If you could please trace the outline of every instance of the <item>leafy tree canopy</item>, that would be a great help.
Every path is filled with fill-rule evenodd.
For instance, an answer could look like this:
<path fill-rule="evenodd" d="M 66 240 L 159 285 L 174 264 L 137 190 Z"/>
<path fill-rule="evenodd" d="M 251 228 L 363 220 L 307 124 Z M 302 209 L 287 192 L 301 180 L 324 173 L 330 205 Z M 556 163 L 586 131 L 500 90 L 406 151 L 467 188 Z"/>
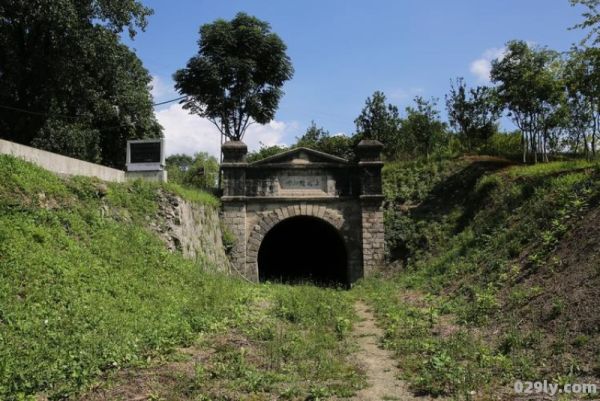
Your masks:
<path fill-rule="evenodd" d="M 523 41 L 512 41 L 507 43 L 507 52 L 503 58 L 492 62 L 491 78 L 493 82 L 497 83 L 497 93 L 499 101 L 508 109 L 510 115 L 523 134 L 523 161 L 527 161 L 527 153 L 533 153 L 535 162 L 540 151 L 545 155 L 545 147 L 549 131 L 558 126 L 563 115 L 564 85 L 561 78 L 562 70 L 562 60 L 557 52 L 543 48 L 533 48 Z"/>
<path fill-rule="evenodd" d="M 366 139 L 374 139 L 380 141 L 385 145 L 386 153 L 392 152 L 396 147 L 399 137 L 399 129 L 401 121 L 399 114 L 398 108 L 392 104 L 388 104 L 384 93 L 380 91 L 375 91 L 372 96 L 367 98 L 363 109 L 355 121 L 356 131 L 359 136 Z"/>
<path fill-rule="evenodd" d="M 247 156 L 247 161 L 251 163 L 252 162 L 258 161 L 285 151 L 290 149 L 286 146 L 274 145 L 267 146 L 260 142 L 261 147 L 256 151 L 250 152 Z"/>
<path fill-rule="evenodd" d="M 281 97 L 283 84 L 293 76 L 293 68 L 290 60 L 286 53 L 286 46 L 279 36 L 272 32 L 268 23 L 240 12 L 232 21 L 220 20 L 204 25 L 200 28 L 199 53 L 188 61 L 186 68 L 177 71 L 174 75 L 176 87 L 181 94 L 189 96 L 182 103 L 186 109 L 210 120 L 227 139 L 241 141 L 248 126 L 253 123 L 265 124 L 273 119 Z"/>
<path fill-rule="evenodd" d="M 313 120 L 303 136 L 296 138 L 296 143 L 288 147 L 279 145 L 267 146 L 262 145 L 258 151 L 252 152 L 248 155 L 248 161 L 251 162 L 260 160 L 293 148 L 304 147 L 316 150 L 351 160 L 354 158 L 354 148 L 359 139 L 357 136 L 350 137 L 345 135 L 332 135 L 322 127 L 318 127 Z"/>
<path fill-rule="evenodd" d="M 596 144 L 600 128 L 600 49 L 594 47 L 582 49 L 573 48 L 565 65 L 563 77 L 567 93 L 567 101 L 569 116 L 568 120 L 569 136 L 568 141 L 574 150 L 583 149 L 583 153 L 588 157 L 595 155 L 596 151 Z"/>
<path fill-rule="evenodd" d="M 428 101 L 418 95 L 414 100 L 415 105 L 406 108 L 407 117 L 402 121 L 401 129 L 403 133 L 402 135 L 412 142 L 416 155 L 426 156 L 428 158 L 432 154 L 445 138 L 446 128 L 446 124 L 441 121 L 439 116 L 439 112 L 436 108 L 437 104 L 435 99 Z"/>
<path fill-rule="evenodd" d="M 137 29 L 144 29 L 151 11 L 136 0 L 5 0 L 0 5 L 0 133 L 7 139 L 40 147 L 75 157 L 119 167 L 124 165 L 126 139 L 161 136 L 161 129 L 155 119 L 148 87 L 151 79 L 141 62 L 131 50 L 120 42 L 120 33 L 126 29 L 133 38 Z"/>
<path fill-rule="evenodd" d="M 354 147 L 357 142 L 357 138 L 350 137 L 345 135 L 336 135 L 332 136 L 328 131 L 321 127 L 318 127 L 314 121 L 312 121 L 306 132 L 302 137 L 298 138 L 295 147 L 306 147 L 337 156 L 348 159 L 354 159 Z"/>
<path fill-rule="evenodd" d="M 582 14 L 584 20 L 570 29 L 576 28 L 583 29 L 590 29 L 589 33 L 585 37 L 582 41 L 582 45 L 592 39 L 593 44 L 597 44 L 600 43 L 600 27 L 598 26 L 600 22 L 600 13 L 598 9 L 600 6 L 600 0 L 569 0 L 572 6 L 581 5 L 586 7 L 587 11 Z"/>
<path fill-rule="evenodd" d="M 169 181 L 177 183 L 187 187 L 205 190 L 214 190 L 216 186 L 219 169 L 218 161 L 212 156 L 205 152 L 195 153 L 194 157 L 183 154 L 177 154 L 169 156 L 166 160 L 167 169 Z"/>
<path fill-rule="evenodd" d="M 484 86 L 468 89 L 463 78 L 458 78 L 455 83 L 451 84 L 450 92 L 446 97 L 446 103 L 449 121 L 452 127 L 457 130 L 468 151 L 472 151 L 475 147 L 484 143 L 497 131 L 497 121 L 500 116 L 500 108 L 495 98 L 495 91 L 491 88 Z"/>

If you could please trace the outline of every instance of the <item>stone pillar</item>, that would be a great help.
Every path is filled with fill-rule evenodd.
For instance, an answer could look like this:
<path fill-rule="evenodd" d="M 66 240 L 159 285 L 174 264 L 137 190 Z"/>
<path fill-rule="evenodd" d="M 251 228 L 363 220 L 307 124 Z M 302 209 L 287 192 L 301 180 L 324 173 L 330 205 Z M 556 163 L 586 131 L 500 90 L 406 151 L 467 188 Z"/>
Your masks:
<path fill-rule="evenodd" d="M 245 187 L 247 146 L 242 141 L 230 141 L 223 144 L 222 150 L 223 154 L 223 161 L 221 165 L 223 180 L 222 212 L 224 224 L 233 233 L 236 238 L 236 242 L 231 252 L 230 257 L 233 270 L 247 277 L 246 266 L 246 208 Z"/>
<path fill-rule="evenodd" d="M 362 140 L 357 146 L 356 150 L 359 162 L 360 190 L 360 200 L 362 211 L 362 233 L 363 255 L 363 268 L 365 277 L 369 275 L 375 270 L 383 265 L 385 256 L 385 246 L 383 212 L 382 209 L 383 198 L 381 176 L 381 170 L 383 166 L 381 159 L 382 144 L 375 140 Z"/>
<path fill-rule="evenodd" d="M 247 163 L 246 159 L 247 151 L 247 145 L 240 141 L 230 141 L 223 144 L 222 149 L 223 155 L 223 159 L 221 167 L 223 174 L 223 200 L 226 200 L 230 198 L 245 198 L 245 180 Z"/>

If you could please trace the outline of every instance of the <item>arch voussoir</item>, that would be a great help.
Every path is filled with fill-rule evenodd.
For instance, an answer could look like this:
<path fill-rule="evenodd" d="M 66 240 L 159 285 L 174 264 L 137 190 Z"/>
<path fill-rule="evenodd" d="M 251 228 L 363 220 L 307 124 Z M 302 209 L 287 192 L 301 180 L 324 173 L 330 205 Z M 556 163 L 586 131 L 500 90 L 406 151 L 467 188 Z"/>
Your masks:
<path fill-rule="evenodd" d="M 343 226 L 344 222 L 343 216 L 337 210 L 328 208 L 327 206 L 314 204 L 302 203 L 301 204 L 282 206 L 259 215 L 259 219 L 251 229 L 247 244 L 246 264 L 254 266 L 254 270 L 258 268 L 258 256 L 263 240 L 267 235 L 270 230 L 278 224 L 292 217 L 305 216 L 316 218 L 326 222 L 336 229 L 341 230 Z"/>

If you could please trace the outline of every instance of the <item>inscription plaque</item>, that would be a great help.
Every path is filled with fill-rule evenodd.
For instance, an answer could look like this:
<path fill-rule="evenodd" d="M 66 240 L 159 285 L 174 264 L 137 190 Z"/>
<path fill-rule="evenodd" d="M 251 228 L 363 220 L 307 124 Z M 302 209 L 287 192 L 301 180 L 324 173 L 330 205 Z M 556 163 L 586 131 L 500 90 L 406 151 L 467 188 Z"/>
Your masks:
<path fill-rule="evenodd" d="M 310 190 L 324 190 L 326 181 L 325 177 L 321 176 L 312 176 L 301 175 L 297 176 L 286 176 L 280 177 L 280 183 L 281 189 L 286 190 L 301 190 L 305 189 Z"/>
<path fill-rule="evenodd" d="M 162 139 L 146 139 L 142 140 L 129 140 L 127 143 L 127 167 L 128 171 L 163 171 L 165 162 L 164 157 L 164 145 Z"/>
<path fill-rule="evenodd" d="M 130 143 L 131 151 L 131 163 L 161 163 L 161 142 L 147 142 L 145 143 Z"/>
<path fill-rule="evenodd" d="M 301 196 L 305 195 L 310 196 L 322 196 L 327 195 L 328 183 L 326 175 L 311 174 L 291 172 L 289 173 L 280 175 L 278 178 L 279 187 L 279 191 L 282 195 L 289 196 Z"/>

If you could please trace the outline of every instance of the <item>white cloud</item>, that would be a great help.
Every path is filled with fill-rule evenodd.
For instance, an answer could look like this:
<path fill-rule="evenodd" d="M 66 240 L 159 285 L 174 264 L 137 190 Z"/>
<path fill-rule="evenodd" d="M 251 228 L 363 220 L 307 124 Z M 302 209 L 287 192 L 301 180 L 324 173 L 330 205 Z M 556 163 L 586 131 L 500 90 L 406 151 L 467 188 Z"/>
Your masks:
<path fill-rule="evenodd" d="M 156 112 L 157 119 L 164 129 L 166 155 L 178 153 L 193 154 L 197 152 L 206 152 L 218 158 L 220 147 L 220 134 L 216 127 L 207 119 L 192 115 L 179 104 L 175 104 Z M 267 146 L 276 145 L 282 145 L 284 137 L 291 131 L 297 130 L 297 124 L 278 121 L 273 121 L 265 125 L 253 124 L 248 128 L 243 141 L 248 145 L 250 151 L 259 149 L 261 143 Z"/>
<path fill-rule="evenodd" d="M 156 102 L 165 100 L 167 97 L 171 98 L 176 97 L 177 93 L 174 87 L 174 82 L 171 80 L 166 80 L 162 78 L 157 75 L 152 75 L 152 80 L 150 84 L 151 88 L 151 93 L 153 97 Z"/>
<path fill-rule="evenodd" d="M 506 52 L 506 47 L 500 48 L 491 48 L 486 50 L 479 59 L 474 60 L 470 65 L 470 72 L 476 77 L 478 81 L 482 83 L 486 83 L 490 81 L 491 62 L 496 59 L 502 59 Z"/>

